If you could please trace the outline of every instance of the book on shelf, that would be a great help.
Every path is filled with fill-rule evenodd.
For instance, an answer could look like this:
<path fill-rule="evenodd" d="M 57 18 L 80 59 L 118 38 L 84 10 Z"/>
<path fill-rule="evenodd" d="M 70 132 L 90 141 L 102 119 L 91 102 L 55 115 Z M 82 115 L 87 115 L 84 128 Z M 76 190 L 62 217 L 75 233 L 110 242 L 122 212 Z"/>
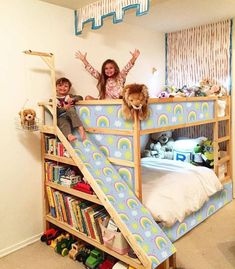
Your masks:
<path fill-rule="evenodd" d="M 73 226 L 72 218 L 71 213 L 69 202 L 71 197 L 70 195 L 64 194 L 64 199 L 66 207 L 67 221 L 68 224 L 72 226 Z"/>
<path fill-rule="evenodd" d="M 78 218 L 78 227 L 79 231 L 84 233 L 83 225 L 82 221 L 82 217 L 80 208 L 80 204 L 83 202 L 80 200 L 76 200 L 75 202 L 76 210 Z"/>
<path fill-rule="evenodd" d="M 48 181 L 52 182 L 53 180 L 53 167 L 55 164 L 55 162 L 51 161 L 46 161 L 45 164 L 45 177 L 46 181 Z"/>
<path fill-rule="evenodd" d="M 58 192 L 59 201 L 62 213 L 62 218 L 63 222 L 64 222 L 68 223 L 66 210 L 66 206 L 64 202 L 63 196 L 64 194 L 60 192 Z"/>
<path fill-rule="evenodd" d="M 47 153 L 52 155 L 56 155 L 56 150 L 55 146 L 56 142 L 56 139 L 52 137 L 51 136 L 48 140 L 48 146 Z"/>
<path fill-rule="evenodd" d="M 74 216 L 75 226 L 74 228 L 80 231 L 80 226 L 81 224 L 77 210 L 77 205 L 79 204 L 79 200 L 75 199 L 72 201 L 71 200 L 72 212 Z"/>
<path fill-rule="evenodd" d="M 64 156 L 65 149 L 63 145 L 60 141 L 58 141 L 56 146 L 57 150 L 57 155 L 60 156 Z"/>
<path fill-rule="evenodd" d="M 97 230 L 95 221 L 94 216 L 96 214 L 99 212 L 100 212 L 105 208 L 101 205 L 96 205 L 96 207 L 92 208 L 93 209 L 88 211 L 88 212 L 90 219 L 93 232 L 92 238 L 99 242 L 100 242 L 99 237 Z"/>
<path fill-rule="evenodd" d="M 77 224 L 77 219 L 75 215 L 76 212 L 74 211 L 73 206 L 74 201 L 75 201 L 77 200 L 72 197 L 69 197 L 68 201 L 69 207 L 71 218 L 71 223 L 70 225 L 76 229 L 77 229 L 78 225 Z"/>
<path fill-rule="evenodd" d="M 53 196 L 51 188 L 48 186 L 46 186 L 46 188 L 48 200 L 50 211 L 51 216 L 55 218 L 56 218 L 56 210 Z"/>
<path fill-rule="evenodd" d="M 93 212 L 94 208 L 98 207 L 97 206 L 97 204 L 92 204 L 92 205 L 84 209 L 84 213 L 86 220 L 87 229 L 90 237 L 94 239 L 95 239 L 95 236 L 91 221 L 90 216 L 90 212 Z"/>
<path fill-rule="evenodd" d="M 88 227 L 87 224 L 88 226 L 85 215 L 84 210 L 85 209 L 90 206 L 92 205 L 92 203 L 88 201 L 83 201 L 83 202 L 79 204 L 80 209 L 81 213 L 81 218 L 82 222 L 83 230 L 84 233 L 89 236 L 89 231 L 87 227 Z"/>
<path fill-rule="evenodd" d="M 64 175 L 67 168 L 66 166 L 62 165 L 56 165 L 56 163 L 53 167 L 53 182 L 58 183 L 60 183 L 60 178 Z"/>
<path fill-rule="evenodd" d="M 106 210 L 104 209 L 99 212 L 97 212 L 94 216 L 95 225 L 98 237 L 98 241 L 102 244 L 104 243 L 102 234 L 101 225 L 102 225 L 106 226 L 110 218 L 110 217 Z"/>

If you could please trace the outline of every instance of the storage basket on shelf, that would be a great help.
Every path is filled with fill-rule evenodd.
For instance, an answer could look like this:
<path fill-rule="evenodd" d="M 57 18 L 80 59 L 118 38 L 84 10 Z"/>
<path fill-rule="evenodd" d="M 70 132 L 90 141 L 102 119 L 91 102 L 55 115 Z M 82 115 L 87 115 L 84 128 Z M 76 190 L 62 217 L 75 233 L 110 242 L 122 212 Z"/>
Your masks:
<path fill-rule="evenodd" d="M 121 232 L 115 231 L 110 230 L 108 229 L 102 225 L 101 224 L 102 235 L 104 243 L 105 246 L 120 254 L 124 255 L 125 254 L 130 250 L 130 246 L 129 245 L 124 237 Z"/>

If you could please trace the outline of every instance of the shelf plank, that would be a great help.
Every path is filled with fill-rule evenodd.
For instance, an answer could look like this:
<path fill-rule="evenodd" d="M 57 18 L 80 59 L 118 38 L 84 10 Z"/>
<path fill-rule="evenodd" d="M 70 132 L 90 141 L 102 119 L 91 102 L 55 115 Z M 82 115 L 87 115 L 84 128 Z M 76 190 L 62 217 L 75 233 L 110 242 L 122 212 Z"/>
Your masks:
<path fill-rule="evenodd" d="M 53 127 L 54 126 L 43 125 L 40 129 L 41 132 L 43 133 L 52 134 L 56 135 L 56 133 Z"/>
<path fill-rule="evenodd" d="M 127 255 L 121 255 L 118 253 L 106 247 L 102 244 L 99 243 L 93 239 L 90 238 L 86 235 L 76 230 L 66 223 L 61 222 L 57 220 L 49 215 L 47 215 L 46 218 L 47 221 L 57 226 L 75 236 L 92 245 L 99 249 L 128 264 L 137 269 L 144 269 L 144 267 L 140 262 L 138 259 L 134 259 L 130 257 Z"/>
<path fill-rule="evenodd" d="M 75 166 L 77 166 L 73 160 L 74 159 L 70 158 L 54 155 L 50 154 L 45 154 L 44 157 L 45 159 L 52 160 L 54 161 L 63 163 Z"/>
<path fill-rule="evenodd" d="M 90 201 L 94 203 L 102 205 L 101 201 L 98 199 L 96 195 L 87 194 L 87 193 L 76 190 L 68 187 L 62 186 L 56 183 L 50 182 L 46 182 L 46 185 L 49 186 L 54 189 L 70 194 L 76 197 L 81 198 L 85 200 Z"/>

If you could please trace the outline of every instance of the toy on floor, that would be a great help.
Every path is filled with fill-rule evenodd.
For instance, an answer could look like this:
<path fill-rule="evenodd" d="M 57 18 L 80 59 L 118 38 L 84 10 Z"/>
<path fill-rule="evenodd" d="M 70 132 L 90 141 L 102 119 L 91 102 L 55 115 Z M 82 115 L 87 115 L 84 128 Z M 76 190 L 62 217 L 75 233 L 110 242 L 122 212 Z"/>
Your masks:
<path fill-rule="evenodd" d="M 129 267 L 127 264 L 121 261 L 117 262 L 113 267 L 113 269 L 128 269 Z"/>
<path fill-rule="evenodd" d="M 98 269 L 112 269 L 114 265 L 117 261 L 114 257 L 110 256 L 108 256 L 100 265 L 99 263 Z"/>
<path fill-rule="evenodd" d="M 127 120 L 133 120 L 134 116 L 134 110 L 135 110 L 139 111 L 138 116 L 139 116 L 139 120 L 145 120 L 147 119 L 149 115 L 148 102 L 149 96 L 147 87 L 143 84 L 131 84 L 124 87 L 122 94 L 123 101 L 122 108 L 123 117 Z"/>
<path fill-rule="evenodd" d="M 79 253 L 79 251 L 83 246 L 84 248 L 84 244 L 82 242 L 76 241 L 78 242 L 73 243 L 71 247 L 71 250 L 69 252 L 69 257 L 74 260 L 76 260 Z"/>
<path fill-rule="evenodd" d="M 151 140 L 152 142 L 149 147 L 150 147 L 150 149 L 144 151 L 144 156 L 147 157 L 152 157 L 162 159 L 173 159 L 173 151 L 174 141 L 172 137 L 172 131 L 166 131 L 162 132 L 156 133 L 151 134 Z"/>
<path fill-rule="evenodd" d="M 52 240 L 58 237 L 61 233 L 62 232 L 56 229 L 52 228 L 47 230 L 43 233 L 43 234 L 40 239 L 42 242 L 46 242 L 47 245 L 50 245 Z"/>
<path fill-rule="evenodd" d="M 51 240 L 51 244 L 50 245 L 54 250 L 56 246 L 58 242 L 59 242 L 63 239 L 65 238 L 69 238 L 70 236 L 70 234 L 68 233 L 65 234 L 63 233 L 58 236 L 53 240 Z"/>
<path fill-rule="evenodd" d="M 88 244 L 86 245 L 80 249 L 78 255 L 76 256 L 76 260 L 83 263 L 84 265 L 85 263 L 87 258 L 89 257 L 90 253 L 94 248 L 92 245 L 88 245 Z"/>
<path fill-rule="evenodd" d="M 90 253 L 89 257 L 87 258 L 85 263 L 86 267 L 86 268 L 93 269 L 97 268 L 99 264 L 101 264 L 103 261 L 102 253 L 101 251 L 97 249 L 93 249 Z"/>
<path fill-rule="evenodd" d="M 69 251 L 70 250 L 72 245 L 75 241 L 73 237 L 70 234 L 69 237 L 61 239 L 59 242 L 58 241 L 55 248 L 55 252 L 62 255 L 63 256 L 64 256 L 68 255 Z"/>

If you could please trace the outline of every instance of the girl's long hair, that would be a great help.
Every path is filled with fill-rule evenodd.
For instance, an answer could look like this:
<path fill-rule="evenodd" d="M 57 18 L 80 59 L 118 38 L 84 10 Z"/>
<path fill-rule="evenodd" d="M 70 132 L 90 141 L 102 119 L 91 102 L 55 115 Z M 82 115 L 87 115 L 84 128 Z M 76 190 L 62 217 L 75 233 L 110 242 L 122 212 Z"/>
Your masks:
<path fill-rule="evenodd" d="M 120 70 L 117 64 L 114 60 L 110 59 L 107 59 L 103 64 L 102 66 L 101 73 L 100 77 L 97 84 L 97 88 L 99 89 L 99 99 L 105 99 L 106 88 L 106 84 L 108 77 L 105 73 L 105 66 L 108 64 L 113 64 L 115 71 L 113 78 L 116 79 L 116 78 L 120 72 Z"/>

